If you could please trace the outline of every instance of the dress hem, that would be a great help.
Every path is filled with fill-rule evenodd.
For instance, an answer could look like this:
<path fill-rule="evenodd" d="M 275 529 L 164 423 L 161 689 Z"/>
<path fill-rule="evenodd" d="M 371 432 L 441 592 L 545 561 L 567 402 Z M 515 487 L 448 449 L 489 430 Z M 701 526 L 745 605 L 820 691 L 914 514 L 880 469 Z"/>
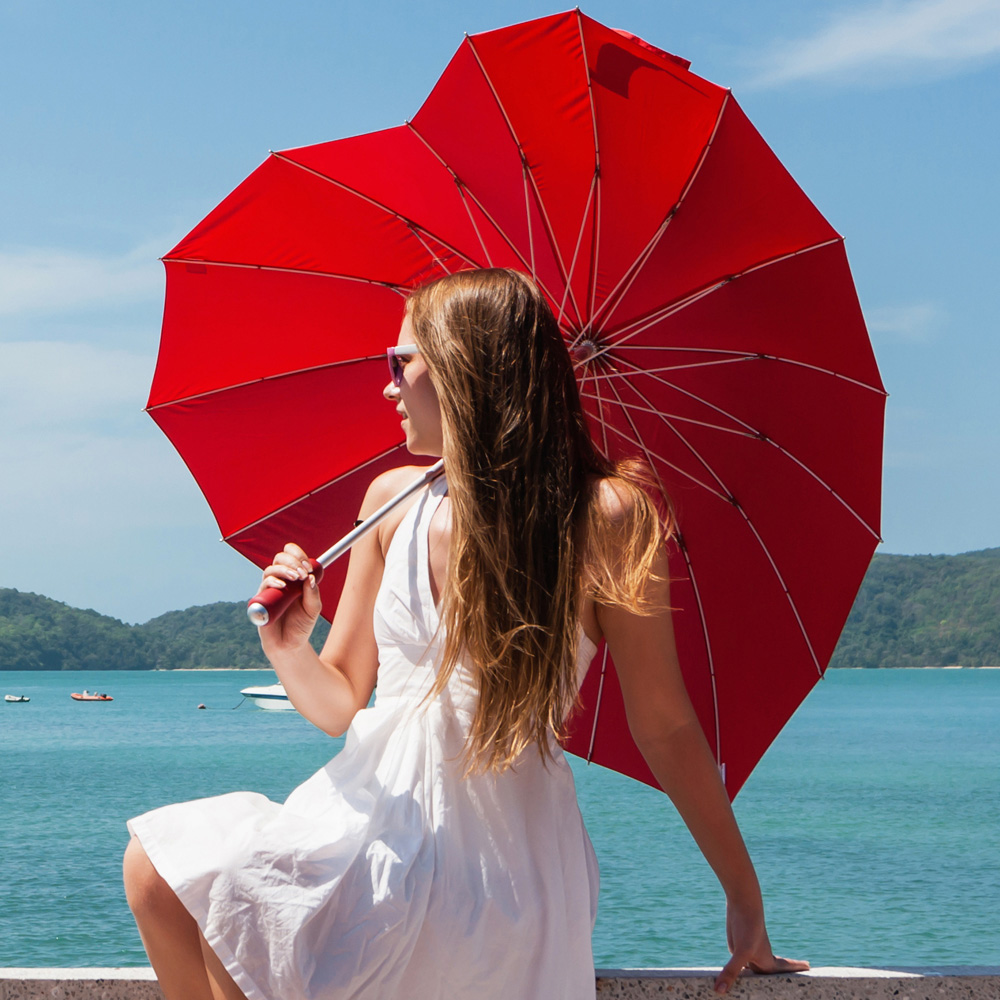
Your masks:
<path fill-rule="evenodd" d="M 274 1000 L 263 992 L 238 961 L 224 940 L 215 935 L 206 933 L 207 909 L 193 898 L 189 899 L 177 886 L 181 880 L 170 864 L 168 851 L 162 850 L 159 839 L 144 822 L 145 814 L 127 821 L 128 831 L 138 839 L 151 863 L 195 921 L 203 937 L 239 988 L 249 1000 Z"/>

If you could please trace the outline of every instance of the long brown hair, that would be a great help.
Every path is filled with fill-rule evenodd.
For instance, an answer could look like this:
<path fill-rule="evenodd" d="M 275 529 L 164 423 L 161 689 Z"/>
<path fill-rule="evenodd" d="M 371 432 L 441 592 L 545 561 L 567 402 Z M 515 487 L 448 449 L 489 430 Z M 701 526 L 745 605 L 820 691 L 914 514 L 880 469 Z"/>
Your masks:
<path fill-rule="evenodd" d="M 637 463 L 611 463 L 592 445 L 570 357 L 552 310 L 534 283 L 522 273 L 504 268 L 459 272 L 419 288 L 408 298 L 408 314 L 438 396 L 442 416 L 445 465 L 452 507 L 452 528 L 447 579 L 442 596 L 443 656 L 433 693 L 442 691 L 459 659 L 471 669 L 479 693 L 467 747 L 469 772 L 503 771 L 534 743 L 544 759 L 551 754 L 550 735 L 558 736 L 576 697 L 579 614 L 584 593 L 643 613 L 643 592 L 664 534 L 657 510 L 641 485 Z M 619 500 L 613 515 L 600 495 L 610 484 Z"/>

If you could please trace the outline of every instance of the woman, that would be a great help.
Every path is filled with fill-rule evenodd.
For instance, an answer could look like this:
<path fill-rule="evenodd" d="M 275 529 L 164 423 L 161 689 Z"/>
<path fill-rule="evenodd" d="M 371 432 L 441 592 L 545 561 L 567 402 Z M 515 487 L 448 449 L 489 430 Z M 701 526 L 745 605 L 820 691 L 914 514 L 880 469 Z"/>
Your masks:
<path fill-rule="evenodd" d="M 447 473 L 405 509 L 398 509 L 355 545 L 329 637 L 319 657 L 308 643 L 321 603 L 305 552 L 290 543 L 263 572 L 266 586 L 304 581 L 303 595 L 280 620 L 261 629 L 261 643 L 296 708 L 322 731 L 349 734 L 343 751 L 280 806 L 245 792 L 162 808 L 133 820 L 125 867 L 127 895 L 167 1000 L 200 998 L 542 998 L 594 997 L 590 935 L 596 909 L 597 867 L 577 806 L 571 773 L 556 740 L 598 642 L 606 638 L 618 670 L 632 734 L 659 783 L 670 795 L 726 891 L 730 959 L 715 983 L 723 993 L 746 966 L 762 972 L 797 971 L 809 966 L 774 957 L 766 934 L 760 890 L 715 765 L 680 678 L 668 605 L 667 565 L 659 516 L 632 466 L 609 464 L 590 443 L 569 356 L 551 312 L 533 282 L 513 270 L 459 273 L 423 287 L 409 298 L 384 395 L 400 415 L 411 454 L 444 457 Z M 420 472 L 409 466 L 382 474 L 369 487 L 360 514 L 368 516 Z"/>

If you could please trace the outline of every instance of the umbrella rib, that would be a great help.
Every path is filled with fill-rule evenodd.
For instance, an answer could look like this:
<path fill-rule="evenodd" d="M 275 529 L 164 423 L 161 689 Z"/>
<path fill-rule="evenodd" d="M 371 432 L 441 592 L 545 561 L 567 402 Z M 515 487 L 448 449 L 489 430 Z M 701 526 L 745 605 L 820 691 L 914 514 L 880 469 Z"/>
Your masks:
<path fill-rule="evenodd" d="M 810 370 L 842 380 L 884 396 L 889 395 L 883 388 L 879 387 L 825 367 L 794 359 L 771 354 L 764 354 L 757 352 L 748 353 L 744 351 L 712 348 L 633 344 L 619 345 L 615 344 L 615 351 L 661 351 L 685 353 L 734 354 L 733 360 L 770 360 Z M 659 371 L 678 370 L 685 367 L 698 367 L 696 365 L 657 369 L 641 369 L 645 371 Z"/>
<path fill-rule="evenodd" d="M 485 259 L 490 267 L 494 266 L 493 262 L 478 225 L 466 199 L 464 186 L 453 169 L 437 152 L 419 131 L 415 127 L 408 119 L 404 124 L 423 144 L 449 174 L 455 184 L 464 208 L 478 240 Z"/>
<path fill-rule="evenodd" d="M 633 369 L 634 373 L 642 375 L 649 374 L 651 378 L 668 388 L 678 392 L 713 410 L 743 427 L 748 431 L 749 435 L 771 445 L 798 465 L 818 483 L 878 541 L 882 540 L 878 532 L 828 483 L 817 473 L 784 447 L 731 412 L 697 394 L 683 388 L 630 362 L 626 358 L 621 361 Z M 641 398 L 646 399 L 631 383 L 627 375 L 619 374 Z"/>
<path fill-rule="evenodd" d="M 589 333 L 593 327 L 593 319 L 596 308 L 600 250 L 601 244 L 602 200 L 602 188 L 598 174 L 595 201 L 595 220 L 593 244 L 590 265 L 591 276 L 589 281 L 591 285 L 589 307 L 586 319 L 586 327 Z"/>
<path fill-rule="evenodd" d="M 530 193 L 528 184 L 526 164 L 522 156 L 522 184 L 525 201 L 525 208 L 531 268 L 531 273 L 532 280 L 536 280 L 537 271 L 534 241 L 534 233 L 531 219 L 530 206 Z"/>
<path fill-rule="evenodd" d="M 727 501 L 732 504 L 744 519 L 765 555 L 787 599 L 809 653 L 821 677 L 822 669 L 801 618 L 795 601 L 768 547 L 747 512 L 728 488 L 722 479 L 709 463 L 701 454 L 671 422 L 661 416 L 662 421 L 700 463 L 726 494 Z M 653 405 L 638 388 L 628 382 L 629 388 L 648 404 Z"/>
<path fill-rule="evenodd" d="M 601 205 L 600 192 L 600 151 L 596 109 L 582 20 L 582 13 L 577 6 L 576 14 L 584 67 L 594 140 L 595 168 L 594 187 L 594 214 L 595 234 L 589 267 L 588 284 L 588 310 L 586 316 L 580 316 L 581 327 L 589 329 L 595 308 L 600 240 L 600 209 Z"/>
<path fill-rule="evenodd" d="M 747 431 L 722 426 L 693 418 L 671 413 L 666 413 L 649 405 L 644 406 L 619 400 L 619 405 L 630 410 L 647 413 L 668 420 L 674 420 L 750 439 L 757 439 L 758 436 Z M 599 397 L 581 391 L 581 398 L 599 399 Z"/>
<path fill-rule="evenodd" d="M 585 206 L 570 268 L 560 307 L 557 321 L 561 323 L 565 313 L 566 298 L 569 292 L 571 280 L 577 264 L 591 204 L 593 202 L 596 188 L 600 175 L 595 171 Z M 582 329 L 588 325 L 585 317 L 579 315 L 579 322 Z"/>
<path fill-rule="evenodd" d="M 237 530 L 223 537 L 222 541 L 229 542 L 245 532 L 268 520 L 308 498 L 317 494 L 382 459 L 393 452 L 401 449 L 405 446 L 405 442 L 400 442 L 328 481 L 304 493 L 293 500 L 245 525 Z"/>
<path fill-rule="evenodd" d="M 781 445 L 769 438 L 763 437 L 762 439 L 773 446 L 788 459 L 797 465 L 820 485 L 828 491 L 834 499 L 846 509 L 879 544 L 883 541 L 878 531 L 868 524 L 862 516 L 821 477 L 793 454 Z"/>
<path fill-rule="evenodd" d="M 725 283 L 717 282 L 683 298 L 670 303 L 655 311 L 651 318 L 649 314 L 613 333 L 618 334 L 625 330 L 628 334 L 613 342 L 607 334 L 604 339 L 604 345 L 593 352 L 591 358 L 597 357 L 623 345 L 633 337 L 652 327 L 705 297 Z"/>
<path fill-rule="evenodd" d="M 689 558 L 683 536 L 678 542 L 684 555 L 699 611 L 699 616 L 708 662 L 712 686 L 713 706 L 716 734 L 716 761 L 721 767 L 721 736 L 719 720 L 719 707 L 714 666 L 714 660 L 703 606 L 692 563 Z M 641 439 L 638 443 L 646 455 L 649 466 L 655 474 L 663 496 L 669 499 L 669 495 L 661 480 L 655 466 L 650 459 L 651 452 Z M 729 502 L 729 496 L 723 496 L 671 463 L 665 464 L 686 476 L 726 502 Z M 641 437 L 625 406 L 617 390 L 612 383 L 611 388 L 622 407 L 626 417 L 637 438 Z"/>
<path fill-rule="evenodd" d="M 404 226 L 416 235 L 419 230 L 455 254 L 471 266 L 476 266 L 475 262 L 468 257 L 461 251 L 425 227 L 413 220 L 392 209 L 383 203 L 346 184 L 277 152 L 271 152 L 272 157 L 304 171 L 348 193 L 353 195 L 402 222 Z M 430 253 L 429 248 L 421 242 Z"/>
<path fill-rule="evenodd" d="M 606 670 L 608 659 L 608 650 L 606 644 L 602 655 L 598 691 L 594 709 L 592 728 L 586 760 L 588 764 L 592 762 L 597 730 L 598 718 L 602 701 Z"/>
<path fill-rule="evenodd" d="M 606 325 L 634 282 L 639 273 L 650 257 L 681 206 L 699 174 L 713 144 L 724 113 L 732 93 L 727 90 L 721 104 L 711 133 L 679 197 L 647 244 L 630 267 L 625 270 L 617 285 L 605 299 L 593 320 L 594 324 L 600 321 Z M 602 319 L 601 314 L 608 312 Z"/>
<path fill-rule="evenodd" d="M 331 369 L 351 364 L 384 359 L 384 354 L 375 354 L 320 364 L 263 376 L 172 399 L 146 407 L 145 412 L 150 413 L 161 408 L 204 398 L 224 392 L 274 380 Z"/>
<path fill-rule="evenodd" d="M 469 46 L 484 78 L 504 119 L 522 162 L 523 168 L 531 185 L 561 277 L 569 289 L 569 297 L 577 316 L 581 318 L 581 312 L 569 284 L 566 267 L 538 186 L 510 118 L 470 36 L 466 35 L 465 39 Z"/>
<path fill-rule="evenodd" d="M 678 437 L 681 442 L 702 465 L 707 473 L 718 483 L 720 488 L 726 492 L 726 500 L 738 510 L 763 551 L 787 599 L 813 662 L 820 676 L 823 677 L 823 671 L 799 614 L 799 610 L 771 552 L 749 515 L 718 474 L 701 454 L 682 433 L 667 420 L 661 417 L 668 428 Z M 647 397 L 629 381 L 628 386 L 640 399 L 652 406 Z M 634 423 L 631 428 L 635 430 Z"/>
<path fill-rule="evenodd" d="M 442 259 L 434 249 L 429 245 L 421 231 L 418 227 L 411 225 L 403 220 L 410 232 L 421 244 L 428 255 L 441 270 L 447 275 L 453 273 L 446 265 Z M 463 254 L 458 254 L 466 263 L 470 263 L 469 259 Z"/>
<path fill-rule="evenodd" d="M 823 669 L 818 660 L 811 641 L 800 616 L 797 605 L 788 588 L 769 550 L 752 521 L 740 505 L 736 504 L 737 509 L 743 517 L 764 553 L 785 594 L 811 658 L 817 671 L 818 676 L 822 679 Z"/>
<path fill-rule="evenodd" d="M 653 450 L 645 443 L 620 395 L 612 383 L 610 387 L 622 409 L 624 415 L 633 431 L 634 437 L 631 437 L 620 428 L 612 424 L 608 424 L 611 430 L 627 441 L 641 449 L 664 497 L 668 497 L 669 493 L 663 483 L 653 459 L 658 461 L 707 491 L 717 498 L 727 503 L 731 502 L 729 493 L 721 493 L 706 483 L 700 480 Z"/>
<path fill-rule="evenodd" d="M 621 344 L 712 293 L 738 279 L 763 268 L 769 267 L 800 255 L 842 242 L 842 238 L 837 237 L 768 258 L 751 265 L 738 272 L 714 279 L 699 290 L 664 305 L 644 316 L 638 318 L 608 334 L 609 338 L 613 336 L 617 337 L 616 344 Z"/>
<path fill-rule="evenodd" d="M 453 273 L 445 264 L 443 260 L 438 255 L 428 244 L 425 240 L 419 229 L 411 227 L 411 231 L 424 248 L 427 253 L 439 268 L 447 275 Z M 462 254 L 462 259 L 469 263 L 468 259 Z"/>
<path fill-rule="evenodd" d="M 712 348 L 689 348 L 659 345 L 628 345 L 627 341 L 703 298 L 726 282 L 717 281 L 689 295 L 671 302 L 607 335 L 603 346 L 597 348 L 588 356 L 588 360 L 607 354 L 611 349 L 656 350 L 690 350 L 694 352 L 739 354 L 745 356 L 747 352 Z M 571 346 L 584 339 L 589 330 L 581 329 Z M 618 335 L 620 339 L 613 341 L 609 337 Z M 750 356 L 757 356 L 756 351 Z"/>
<path fill-rule="evenodd" d="M 696 346 L 645 344 L 630 345 L 621 345 L 620 350 L 659 351 L 681 353 L 702 353 L 738 356 L 742 358 L 753 358 L 759 356 L 757 351 L 748 352 L 744 350 Z"/>
<path fill-rule="evenodd" d="M 531 267 L 513 241 L 476 196 L 474 192 L 451 171 L 454 178 L 464 195 L 468 195 L 476 206 L 483 214 L 520 262 L 527 272 Z M 446 165 L 443 159 L 430 144 L 415 128 L 411 123 L 407 124 L 442 163 Z M 534 280 L 551 301 L 555 301 L 555 297 L 537 275 Z"/>
<path fill-rule="evenodd" d="M 709 361 L 693 362 L 685 364 L 672 365 L 661 367 L 650 367 L 640 369 L 647 374 L 669 372 L 745 363 L 746 361 L 757 360 L 758 356 L 754 355 L 739 354 L 739 356 Z M 594 377 L 603 379 L 621 377 L 620 373 L 612 372 L 602 372 Z"/>
<path fill-rule="evenodd" d="M 165 256 L 162 260 L 166 263 L 179 263 L 197 265 L 239 268 L 302 275 L 312 275 L 317 277 L 359 282 L 389 289 L 405 297 L 409 290 L 406 286 L 393 282 L 336 272 L 320 271 L 304 268 L 297 268 L 284 266 L 180 257 Z"/>
<path fill-rule="evenodd" d="M 766 354 L 759 354 L 754 357 L 759 360 L 770 360 L 793 366 L 800 367 L 833 377 L 870 391 L 884 397 L 889 395 L 885 389 L 830 369 L 794 359 Z"/>
<path fill-rule="evenodd" d="M 726 279 L 717 279 L 699 290 L 667 304 L 607 334 L 608 347 L 612 345 L 611 336 L 619 338 L 613 342 L 616 346 L 622 344 L 697 302 L 716 291 L 727 283 Z"/>
<path fill-rule="evenodd" d="M 586 385 L 587 379 L 591 377 L 593 372 L 582 363 L 573 365 L 574 374 L 580 374 L 580 380 L 578 386 L 578 392 L 582 398 L 584 395 L 584 390 Z M 580 373 L 582 368 L 582 375 Z"/>
<path fill-rule="evenodd" d="M 604 401 L 600 391 L 600 386 L 595 377 L 594 386 L 596 396 L 592 397 L 598 401 L 597 412 L 595 418 L 602 430 L 603 450 L 605 457 L 608 457 L 608 446 L 607 429 L 600 414 L 603 407 Z M 581 381 L 580 391 L 582 395 L 588 373 L 590 369 L 585 370 L 583 379 Z"/>
<path fill-rule="evenodd" d="M 707 660 L 711 683 L 715 729 L 715 757 L 717 764 L 721 765 L 721 736 L 718 695 L 714 665 L 714 658 L 702 601 L 693 565 L 690 559 L 683 537 L 678 537 L 678 545 L 684 557 L 698 609 L 699 619 Z M 628 414 L 628 404 L 624 403 L 619 393 L 610 385 L 637 438 L 632 439 L 618 428 L 611 425 L 611 429 L 640 448 L 644 452 L 650 469 L 655 475 L 663 497 L 668 497 L 668 493 L 652 460 L 655 457 L 672 469 L 725 501 L 728 499 L 680 468 L 650 450 L 642 441 L 638 431 Z M 597 721 L 595 709 L 594 727 L 591 739 L 591 752 L 596 734 Z M 598 703 L 599 707 L 604 674 L 602 665 L 601 686 L 599 690 Z M 605 431 L 605 442 L 607 426 L 603 420 L 599 420 Z M 608 651 L 605 647 L 605 658 Z"/>
<path fill-rule="evenodd" d="M 655 466 L 652 459 L 656 459 L 663 465 L 671 469 L 679 475 L 708 492 L 717 499 L 725 503 L 730 503 L 729 496 L 719 492 L 711 486 L 649 448 L 637 437 L 630 436 L 625 431 L 609 422 L 606 426 L 614 433 L 630 444 L 638 448 L 646 455 L 648 463 L 655 473 Z M 664 496 L 668 495 L 664 488 Z M 623 404 L 622 409 L 626 409 Z"/>
<path fill-rule="evenodd" d="M 688 557 L 686 546 L 682 536 L 680 542 L 699 609 L 699 618 L 709 666 L 711 680 L 716 734 L 716 762 L 721 768 L 721 736 L 719 720 L 719 704 L 715 677 L 714 662 L 705 615 L 692 563 Z M 656 467 L 650 458 L 651 451 L 641 440 L 641 436 L 613 383 L 609 383 L 612 391 L 622 406 L 625 416 L 637 437 L 639 446 L 646 455 L 649 466 L 655 475 L 663 497 L 670 499 Z M 730 497 L 723 497 L 688 473 L 669 462 L 666 464 L 728 503 Z"/>
<path fill-rule="evenodd" d="M 683 555 L 697 606 L 699 619 L 706 655 L 711 685 L 715 728 L 715 757 L 717 765 L 722 769 L 721 732 L 719 702 L 713 652 L 703 604 L 693 564 L 684 539 L 681 535 L 678 539 L 678 547 Z"/>

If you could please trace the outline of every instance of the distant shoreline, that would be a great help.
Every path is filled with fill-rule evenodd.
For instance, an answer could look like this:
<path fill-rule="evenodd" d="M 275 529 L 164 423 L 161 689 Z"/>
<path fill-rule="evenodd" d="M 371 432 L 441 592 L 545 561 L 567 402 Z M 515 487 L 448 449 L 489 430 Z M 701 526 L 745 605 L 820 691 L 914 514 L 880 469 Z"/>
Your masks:
<path fill-rule="evenodd" d="M 864 670 L 868 671 L 881 670 L 929 669 L 942 670 L 999 670 L 1000 666 L 996 665 L 971 666 L 959 665 L 928 665 L 922 666 L 902 665 L 900 666 L 865 667 L 847 666 L 829 666 L 827 670 Z"/>
<path fill-rule="evenodd" d="M 40 669 L 19 670 L 0 666 L 0 678 L 6 673 L 32 674 L 37 673 L 60 673 L 69 675 L 95 672 L 115 674 L 140 673 L 227 672 L 233 673 L 274 672 L 272 668 L 266 666 L 256 667 L 189 667 L 144 669 L 140 668 L 108 669 L 87 668 L 79 669 L 56 669 L 52 670 Z M 969 666 L 961 665 L 928 665 L 918 666 L 859 667 L 853 666 L 829 666 L 826 670 L 853 670 L 871 672 L 886 670 L 1000 670 L 1000 665 Z"/>
<path fill-rule="evenodd" d="M 164 668 L 158 668 L 148 671 L 141 671 L 150 673 L 157 672 L 167 673 L 184 672 L 249 672 L 265 670 L 266 671 L 274 671 L 270 666 L 264 666 L 260 667 L 249 667 L 245 668 L 233 667 L 198 667 Z M 138 672 L 133 670 L 125 672 Z"/>

